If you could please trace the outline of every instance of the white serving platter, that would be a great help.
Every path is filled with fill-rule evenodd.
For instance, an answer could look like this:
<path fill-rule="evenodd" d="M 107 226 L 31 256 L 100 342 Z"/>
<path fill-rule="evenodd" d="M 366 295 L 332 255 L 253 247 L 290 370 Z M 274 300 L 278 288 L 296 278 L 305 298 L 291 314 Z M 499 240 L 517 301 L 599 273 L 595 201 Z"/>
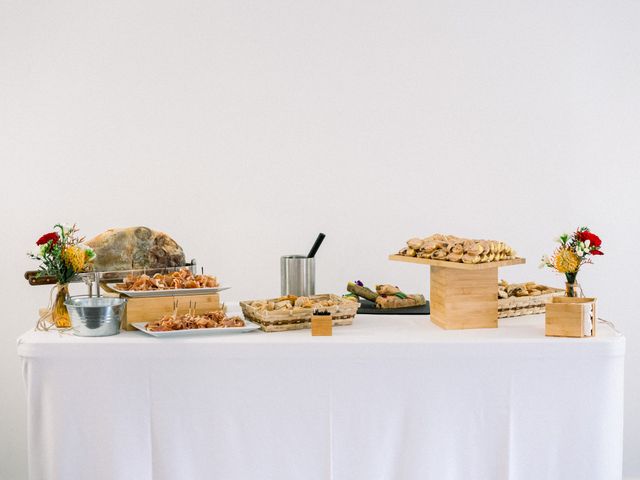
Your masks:
<path fill-rule="evenodd" d="M 258 325 L 245 319 L 245 327 L 212 328 L 190 329 L 167 331 L 149 331 L 145 328 L 148 322 L 138 322 L 130 324 L 137 329 L 149 335 L 160 338 L 189 336 L 200 335 L 215 335 L 251 332 L 260 328 Z"/>
<path fill-rule="evenodd" d="M 118 288 L 116 283 L 111 283 L 106 285 L 112 290 L 118 293 L 132 298 L 147 297 L 177 296 L 180 295 L 201 295 L 218 293 L 218 292 L 230 289 L 231 287 L 222 286 L 218 287 L 189 288 L 187 289 L 163 289 L 140 291 L 123 290 Z"/>

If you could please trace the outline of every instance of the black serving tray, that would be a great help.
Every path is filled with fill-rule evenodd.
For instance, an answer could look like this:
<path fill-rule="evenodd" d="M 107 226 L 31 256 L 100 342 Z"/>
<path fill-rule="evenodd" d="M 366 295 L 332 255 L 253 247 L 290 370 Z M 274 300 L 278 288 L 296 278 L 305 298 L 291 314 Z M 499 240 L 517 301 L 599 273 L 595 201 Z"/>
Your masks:
<path fill-rule="evenodd" d="M 359 301 L 361 305 L 357 312 L 359 314 L 373 314 L 396 315 L 430 315 L 430 310 L 429 301 L 424 305 L 414 307 L 398 308 L 385 309 L 377 308 L 375 303 L 360 297 Z"/>

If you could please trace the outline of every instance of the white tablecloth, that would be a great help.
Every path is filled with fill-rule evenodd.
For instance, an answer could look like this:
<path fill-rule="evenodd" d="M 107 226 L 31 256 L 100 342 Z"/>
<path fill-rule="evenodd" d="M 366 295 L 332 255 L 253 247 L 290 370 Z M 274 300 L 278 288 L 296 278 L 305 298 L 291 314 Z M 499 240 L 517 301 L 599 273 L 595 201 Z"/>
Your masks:
<path fill-rule="evenodd" d="M 621 478 L 623 398 L 624 339 L 602 325 L 595 339 L 545 338 L 543 316 L 503 319 L 498 329 L 445 331 L 431 324 L 425 316 L 358 316 L 353 326 L 334 328 L 334 337 L 312 337 L 309 330 L 280 333 L 254 333 L 156 340 L 140 332 L 124 332 L 114 337 L 82 338 L 50 332 L 28 332 L 17 341 L 27 389 L 30 479 L 34 480 L 197 480 L 201 479 L 350 480 L 445 480 L 452 479 L 611 480 Z"/>

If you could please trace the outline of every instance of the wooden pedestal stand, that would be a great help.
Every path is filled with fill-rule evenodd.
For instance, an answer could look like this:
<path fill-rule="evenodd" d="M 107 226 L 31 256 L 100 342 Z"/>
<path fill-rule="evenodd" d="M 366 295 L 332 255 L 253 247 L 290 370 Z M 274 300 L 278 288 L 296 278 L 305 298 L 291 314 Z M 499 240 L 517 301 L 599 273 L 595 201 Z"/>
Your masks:
<path fill-rule="evenodd" d="M 526 260 L 522 258 L 484 263 L 470 264 L 418 258 L 399 255 L 390 255 L 389 260 L 427 265 L 431 268 L 430 283 L 430 312 L 431 321 L 442 328 L 448 329 L 496 328 L 498 324 L 498 302 L 497 298 L 498 284 L 498 267 L 524 264 Z"/>

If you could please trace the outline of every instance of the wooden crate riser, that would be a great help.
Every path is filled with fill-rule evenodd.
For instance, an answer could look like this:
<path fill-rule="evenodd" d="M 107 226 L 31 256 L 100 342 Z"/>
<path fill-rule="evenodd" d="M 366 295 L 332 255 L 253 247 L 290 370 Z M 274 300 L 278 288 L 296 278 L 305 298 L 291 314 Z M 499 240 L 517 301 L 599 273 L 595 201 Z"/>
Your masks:
<path fill-rule="evenodd" d="M 497 289 L 498 277 L 497 268 L 470 270 L 455 269 L 431 266 L 430 293 L 431 321 L 442 328 L 449 329 L 491 328 L 497 328 L 498 310 Z"/>
<path fill-rule="evenodd" d="M 430 286 L 430 318 L 433 323 L 443 328 L 448 329 L 493 328 L 498 327 L 498 296 L 497 292 L 498 278 L 498 268 L 522 264 L 527 261 L 523 258 L 514 258 L 507 260 L 474 264 L 468 264 L 421 258 L 409 257 L 395 254 L 388 256 L 390 260 L 430 266 L 431 271 Z"/>
<path fill-rule="evenodd" d="M 219 294 L 210 294 L 208 295 L 197 295 L 154 297 L 132 298 L 127 298 L 127 304 L 124 315 L 122 319 L 122 328 L 126 330 L 135 330 L 132 323 L 155 321 L 173 312 L 174 301 L 178 299 L 178 315 L 187 313 L 189 309 L 189 304 L 195 305 L 195 314 L 202 314 L 221 309 Z"/>

